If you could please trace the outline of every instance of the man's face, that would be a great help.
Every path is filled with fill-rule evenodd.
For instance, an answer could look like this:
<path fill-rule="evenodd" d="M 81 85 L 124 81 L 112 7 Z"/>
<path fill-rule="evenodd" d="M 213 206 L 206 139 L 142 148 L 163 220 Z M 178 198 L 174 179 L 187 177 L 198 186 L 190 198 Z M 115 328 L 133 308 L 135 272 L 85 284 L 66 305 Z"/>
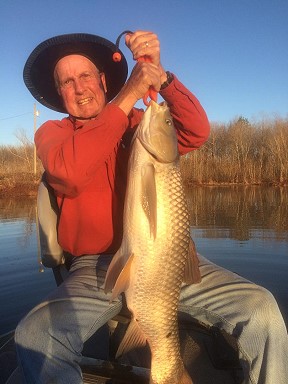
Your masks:
<path fill-rule="evenodd" d="M 68 113 L 76 117 L 84 118 L 89 118 L 94 117 L 100 113 L 106 104 L 106 99 L 105 94 L 107 90 L 104 73 L 99 73 L 98 69 L 90 60 L 83 56 L 79 55 L 68 55 L 59 60 L 55 67 L 54 76 L 58 92 Z"/>

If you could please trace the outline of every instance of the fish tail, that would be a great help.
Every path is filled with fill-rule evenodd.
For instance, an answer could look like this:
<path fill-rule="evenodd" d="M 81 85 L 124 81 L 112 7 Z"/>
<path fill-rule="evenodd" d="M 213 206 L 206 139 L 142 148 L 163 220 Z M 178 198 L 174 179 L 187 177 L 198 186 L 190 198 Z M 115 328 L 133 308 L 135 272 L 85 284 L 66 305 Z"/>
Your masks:
<path fill-rule="evenodd" d="M 182 371 L 182 375 L 178 370 L 177 375 L 175 375 L 175 371 L 173 376 L 172 378 L 170 375 L 169 380 L 166 376 L 166 378 L 161 377 L 163 378 L 158 377 L 158 378 L 150 376 L 149 384 L 160 384 L 158 383 L 165 384 L 163 383 L 168 384 L 194 384 L 194 383 L 191 378 L 187 371 L 181 363 L 182 367 L 183 368 L 179 371 Z M 176 376 L 178 377 L 176 378 L 175 376 Z"/>
<path fill-rule="evenodd" d="M 179 384 L 193 384 L 193 382 L 190 376 L 186 370 L 185 368 L 182 375 L 182 376 L 179 382 Z"/>

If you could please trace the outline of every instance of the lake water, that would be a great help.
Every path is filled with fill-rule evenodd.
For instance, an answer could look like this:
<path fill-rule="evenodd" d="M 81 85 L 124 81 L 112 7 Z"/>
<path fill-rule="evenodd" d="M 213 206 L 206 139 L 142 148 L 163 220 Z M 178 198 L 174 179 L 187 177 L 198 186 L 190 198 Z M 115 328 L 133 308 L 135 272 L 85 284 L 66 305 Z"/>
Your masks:
<path fill-rule="evenodd" d="M 264 187 L 193 187 L 188 190 L 187 194 L 192 225 L 191 229 L 198 251 L 212 261 L 229 269 L 269 289 L 277 299 L 287 325 L 288 325 L 288 203 L 288 188 Z M 2 199 L 0 201 L 0 242 L 1 246 L 0 263 L 0 334 L 6 333 L 14 328 L 23 315 L 43 298 L 50 291 L 55 287 L 54 277 L 52 271 L 46 268 L 43 273 L 39 260 L 39 246 L 36 234 L 35 216 L 36 218 L 35 199 Z"/>

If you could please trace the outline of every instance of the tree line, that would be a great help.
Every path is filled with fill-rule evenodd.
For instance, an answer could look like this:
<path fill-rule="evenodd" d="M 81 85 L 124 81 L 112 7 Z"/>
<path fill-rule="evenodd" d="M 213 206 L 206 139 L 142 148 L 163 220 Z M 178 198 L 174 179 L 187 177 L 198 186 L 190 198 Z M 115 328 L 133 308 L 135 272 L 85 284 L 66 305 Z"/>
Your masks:
<path fill-rule="evenodd" d="M 288 185 L 288 119 L 278 118 L 254 123 L 250 123 L 246 118 L 240 117 L 226 124 L 211 123 L 211 131 L 209 139 L 201 148 L 181 157 L 181 170 L 185 184 L 215 185 L 220 184 L 259 185 L 263 184 L 280 185 Z M 0 191 L 15 188 L 35 188 L 41 177 L 43 170 L 41 163 L 37 158 L 36 167 L 36 174 L 34 168 L 34 145 L 27 137 L 23 130 L 16 135 L 19 141 L 19 145 L 9 146 L 0 146 Z"/>
<path fill-rule="evenodd" d="M 33 143 L 27 136 L 24 130 L 17 132 L 16 136 L 19 142 L 19 145 L 0 145 L 0 191 L 1 195 L 7 194 L 15 195 L 22 194 L 27 195 L 36 193 L 39 181 L 43 172 L 43 168 L 39 159 L 35 157 L 34 147 Z M 35 171 L 34 158 L 36 161 L 36 173 Z"/>
<path fill-rule="evenodd" d="M 275 118 L 274 120 L 270 120 L 254 123 L 250 123 L 246 118 L 240 117 L 227 124 L 212 123 L 210 136 L 207 142 L 199 149 L 191 152 L 186 155 L 181 157 L 181 167 L 184 181 L 188 183 L 207 184 L 244 184 L 257 185 L 261 184 L 284 185 L 288 185 L 288 119 Z"/>

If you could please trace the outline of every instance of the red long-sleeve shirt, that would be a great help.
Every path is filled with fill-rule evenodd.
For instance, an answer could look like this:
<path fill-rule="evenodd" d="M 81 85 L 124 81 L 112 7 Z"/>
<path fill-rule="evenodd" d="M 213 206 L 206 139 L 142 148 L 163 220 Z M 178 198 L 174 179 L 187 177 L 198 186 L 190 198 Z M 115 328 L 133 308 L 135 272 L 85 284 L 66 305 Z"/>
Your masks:
<path fill-rule="evenodd" d="M 35 140 L 38 155 L 42 162 L 47 175 L 47 179 L 55 192 L 60 211 L 58 227 L 58 241 L 64 250 L 76 256 L 84 254 L 113 253 L 119 248 L 122 237 L 122 221 L 126 182 L 126 176 L 130 141 L 134 131 L 143 116 L 143 110 L 134 108 L 128 117 L 124 113 L 116 104 L 111 103 L 106 105 L 102 112 L 93 120 L 88 121 L 83 124 L 68 117 L 60 121 L 48 121 L 41 126 L 36 133 Z M 199 147 L 207 140 L 210 128 L 206 114 L 199 102 L 175 77 L 173 82 L 161 92 L 162 97 L 168 102 L 178 137 L 179 154 L 184 154 Z"/>

